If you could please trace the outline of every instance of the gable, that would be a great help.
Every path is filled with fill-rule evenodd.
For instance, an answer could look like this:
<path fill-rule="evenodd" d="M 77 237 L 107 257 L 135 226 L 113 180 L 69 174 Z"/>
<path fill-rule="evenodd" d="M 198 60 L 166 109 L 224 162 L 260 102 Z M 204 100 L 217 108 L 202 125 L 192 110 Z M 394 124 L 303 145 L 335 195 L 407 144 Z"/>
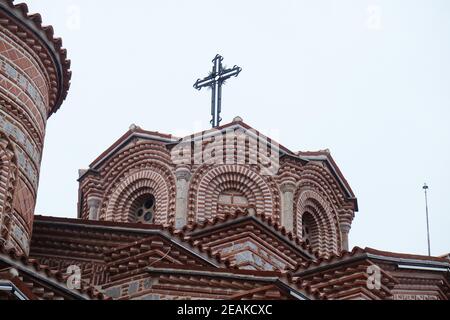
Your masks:
<path fill-rule="evenodd" d="M 240 269 L 268 271 L 283 270 L 293 270 L 297 264 L 296 261 L 273 246 L 265 239 L 257 236 L 250 231 L 233 236 L 233 240 L 227 237 L 219 241 L 215 241 L 205 244 L 207 246 L 214 252 L 220 253 L 221 257 L 229 260 L 232 265 Z"/>
<path fill-rule="evenodd" d="M 104 299 L 103 294 L 81 281 L 78 286 L 68 286 L 73 283 L 70 277 L 72 275 L 51 270 L 48 266 L 40 264 L 37 260 L 18 255 L 12 250 L 7 251 L 0 246 L 0 283 L 3 289 L 0 293 L 0 298 L 3 297 L 9 300 L 13 299 L 24 300 L 75 300 Z"/>
<path fill-rule="evenodd" d="M 132 244 L 115 248 L 105 254 L 106 270 L 110 281 L 116 281 L 120 279 L 126 278 L 147 272 L 146 269 L 156 264 L 165 264 L 173 266 L 215 267 L 214 268 L 226 266 L 218 255 L 214 257 L 211 252 L 203 250 L 201 246 L 192 246 L 188 249 L 185 245 L 188 243 L 181 244 L 158 234 L 133 243 Z"/>
<path fill-rule="evenodd" d="M 184 239 L 182 233 L 171 228 L 164 228 L 163 226 L 106 222 L 86 221 L 62 218 L 36 217 L 31 249 L 31 256 L 43 264 L 49 265 L 53 271 L 65 272 L 69 266 L 76 265 L 81 269 L 83 280 L 94 285 L 103 284 L 112 278 L 123 278 L 140 272 L 145 268 L 157 262 L 163 262 L 171 264 L 216 267 L 227 267 L 227 261 L 223 261 L 219 256 L 204 248 L 199 244 L 194 244 Z"/>
<path fill-rule="evenodd" d="M 195 243 L 199 244 L 226 259 L 230 261 L 231 265 L 241 269 L 258 270 L 294 270 L 300 265 L 316 258 L 307 248 L 305 244 L 277 224 L 273 224 L 271 220 L 264 220 L 265 218 L 245 213 L 241 213 L 223 218 L 215 218 L 204 223 L 186 227 L 184 230 L 185 238 Z"/>
<path fill-rule="evenodd" d="M 408 300 L 445 300 L 449 298 L 450 288 L 448 274 L 449 262 L 444 258 L 402 254 L 380 251 L 369 248 L 364 249 L 356 247 L 350 252 L 346 251 L 339 255 L 332 256 L 327 259 L 321 259 L 303 266 L 295 273 L 295 277 L 316 292 L 323 294 L 329 299 L 368 299 L 372 300 L 381 299 Z"/>

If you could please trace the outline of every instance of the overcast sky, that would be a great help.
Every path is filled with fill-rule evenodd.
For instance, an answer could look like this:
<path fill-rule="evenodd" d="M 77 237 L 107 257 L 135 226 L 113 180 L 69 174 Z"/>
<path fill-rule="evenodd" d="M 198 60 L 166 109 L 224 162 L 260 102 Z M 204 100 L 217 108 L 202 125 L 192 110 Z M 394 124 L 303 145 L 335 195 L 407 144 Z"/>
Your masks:
<path fill-rule="evenodd" d="M 360 212 L 356 215 L 350 235 L 351 245 L 393 251 L 426 254 L 426 227 L 423 182 L 429 183 L 432 253 L 439 256 L 450 251 L 450 1 L 341 0 L 203 1 L 33 0 L 28 0 L 30 11 L 42 13 L 44 24 L 53 24 L 56 35 L 61 36 L 72 63 L 73 77 L 68 99 L 48 123 L 36 214 L 76 218 L 78 168 L 85 168 L 134 123 L 145 129 L 179 135 L 209 128 L 210 95 L 207 91 L 197 92 L 192 87 L 195 80 L 208 74 L 212 58 L 218 53 L 223 55 L 227 66 L 240 65 L 244 70 L 238 78 L 230 80 L 224 90 L 223 111 L 224 124 L 238 114 L 251 126 L 278 140 L 291 150 L 314 151 L 328 148 L 358 197 Z"/>

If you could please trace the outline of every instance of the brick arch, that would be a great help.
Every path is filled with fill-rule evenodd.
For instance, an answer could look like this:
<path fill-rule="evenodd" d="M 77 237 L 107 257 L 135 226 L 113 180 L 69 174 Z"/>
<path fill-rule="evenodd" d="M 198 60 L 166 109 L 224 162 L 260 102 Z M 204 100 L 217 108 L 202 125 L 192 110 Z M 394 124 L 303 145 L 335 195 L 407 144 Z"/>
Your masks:
<path fill-rule="evenodd" d="M 86 190 L 85 199 L 90 194 L 103 198 L 99 216 L 101 220 L 110 219 L 113 217 L 109 211 L 107 215 L 108 206 L 112 203 L 111 198 L 118 189 L 123 185 L 125 181 L 138 172 L 145 171 L 150 171 L 159 174 L 158 181 L 164 181 L 168 191 L 167 201 L 163 198 L 159 203 L 162 204 L 161 208 L 155 216 L 155 222 L 166 223 L 174 223 L 175 219 L 176 189 L 175 177 L 171 169 L 170 158 L 170 154 L 162 143 L 143 141 L 138 140 L 127 148 L 118 153 L 99 168 L 100 175 L 96 184 L 93 179 L 90 184 L 86 185 Z M 131 190 L 133 182 L 129 181 L 130 187 L 130 194 L 119 195 L 120 199 L 139 197 L 144 191 L 148 193 L 158 192 L 155 186 L 149 186 L 141 185 L 138 189 Z M 132 221 L 129 210 L 132 200 L 120 202 L 121 206 L 117 208 L 123 212 L 116 211 L 114 218 L 117 218 L 120 214 L 120 221 Z M 85 217 L 88 213 L 87 201 L 84 200 L 82 210 Z M 164 209 L 166 201 L 168 209 Z"/>
<path fill-rule="evenodd" d="M 223 165 L 214 167 L 208 166 L 204 166 L 198 169 L 191 181 L 189 192 L 189 213 L 188 218 L 189 222 L 202 221 L 213 217 L 216 212 L 219 195 L 223 192 L 229 190 L 235 190 L 241 193 L 246 197 L 250 204 L 256 208 L 257 213 L 264 214 L 271 217 L 279 218 L 279 192 L 267 181 L 255 171 L 247 167 L 240 165 Z"/>
<path fill-rule="evenodd" d="M 4 242 L 8 239 L 12 217 L 14 192 L 16 188 L 17 166 L 17 162 L 13 145 L 10 141 L 4 134 L 0 132 L 0 237 Z"/>
<path fill-rule="evenodd" d="M 339 253 L 341 247 L 340 242 L 340 235 L 337 215 L 335 211 L 329 203 L 321 194 L 314 190 L 310 189 L 299 189 L 295 198 L 294 207 L 295 213 L 294 217 L 295 223 L 295 231 L 298 237 L 302 237 L 302 231 L 303 215 L 307 213 L 311 215 L 317 225 L 318 239 L 313 246 L 319 253 L 319 255 L 328 256 Z"/>
<path fill-rule="evenodd" d="M 97 197 L 103 199 L 100 211 L 100 217 L 105 217 L 106 207 L 112 194 L 122 181 L 137 171 L 142 170 L 152 170 L 161 174 L 165 178 L 170 190 L 170 194 L 174 195 L 169 200 L 169 220 L 174 222 L 175 218 L 175 194 L 176 190 L 175 177 L 172 171 L 170 153 L 163 144 L 158 142 L 137 140 L 129 144 L 129 146 L 118 152 L 106 161 L 94 167 L 98 174 L 87 175 L 80 184 L 80 189 L 83 196 L 83 200 L 79 209 L 81 217 L 86 218 L 89 216 L 89 209 L 87 199 L 91 196 Z"/>
<path fill-rule="evenodd" d="M 171 210 L 170 201 L 171 195 L 169 183 L 164 175 L 160 172 L 150 169 L 143 169 L 132 174 L 124 179 L 114 190 L 105 204 L 106 210 L 101 215 L 100 219 L 118 222 L 134 222 L 132 215 L 131 208 L 136 199 L 146 194 L 152 194 L 156 200 L 155 223 L 160 224 L 165 224 L 170 222 L 171 216 L 170 212 Z"/>
<path fill-rule="evenodd" d="M 171 162 L 171 157 L 170 153 L 165 146 L 157 142 L 138 141 L 138 142 L 123 150 L 108 161 L 101 169 L 101 178 L 106 184 L 110 186 L 116 182 L 118 178 L 121 178 L 124 174 L 128 174 L 133 169 L 147 165 L 149 163 L 153 166 L 157 166 L 159 170 L 166 171 Z"/>
<path fill-rule="evenodd" d="M 340 189 L 339 183 L 329 170 L 318 164 L 314 163 L 309 163 L 305 165 L 295 162 L 289 160 L 283 159 L 280 170 L 280 175 L 292 176 L 297 181 L 301 182 L 302 186 L 316 188 L 317 185 L 320 189 L 322 194 L 326 194 L 333 206 L 340 207 L 348 206 L 344 192 Z"/>

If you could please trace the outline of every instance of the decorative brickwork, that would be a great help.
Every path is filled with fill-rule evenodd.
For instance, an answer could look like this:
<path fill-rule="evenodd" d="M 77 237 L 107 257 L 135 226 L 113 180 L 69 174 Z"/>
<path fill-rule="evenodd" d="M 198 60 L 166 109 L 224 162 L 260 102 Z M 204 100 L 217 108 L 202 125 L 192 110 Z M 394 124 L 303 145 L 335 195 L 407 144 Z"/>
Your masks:
<path fill-rule="evenodd" d="M 6 136 L 0 132 L 0 240 L 2 244 L 11 246 L 10 235 L 12 219 L 14 193 L 16 180 L 17 170 L 16 161 L 12 144 Z"/>
<path fill-rule="evenodd" d="M 3 287 L 0 293 L 0 300 L 4 299 L 9 300 L 11 299 L 30 300 L 101 300 L 106 297 L 94 288 L 86 285 L 80 282 L 79 288 L 70 288 L 67 284 L 70 280 L 70 274 L 63 272 L 56 271 L 34 259 L 18 254 L 16 250 L 11 249 L 7 250 L 0 246 L 0 279 Z M 3 291 L 9 286 L 11 286 L 11 292 Z"/>
<path fill-rule="evenodd" d="M 40 15 L 28 15 L 27 5 L 21 4 L 15 5 L 12 0 L 0 0 L 0 128 L 1 152 L 6 154 L 2 155 L 0 179 L 5 183 L 0 185 L 0 224 L 1 234 L 0 239 L 8 248 L 12 248 L 20 253 L 28 253 L 34 214 L 45 133 L 46 123 L 49 116 L 58 109 L 65 98 L 70 84 L 70 61 L 66 60 L 66 51 L 61 48 L 62 40 L 53 38 L 53 29 L 49 27 L 42 27 Z"/>
<path fill-rule="evenodd" d="M 307 245 L 275 222 L 263 215 L 255 216 L 247 212 L 194 224 L 180 230 L 159 225 L 137 224 L 44 217 L 36 217 L 31 250 L 31 255 L 42 269 L 51 270 L 52 274 L 64 274 L 69 266 L 74 265 L 80 267 L 83 286 L 95 286 L 105 295 L 113 299 L 153 300 L 176 299 L 269 299 L 275 297 L 285 299 L 364 299 L 368 300 L 391 299 L 432 299 L 447 300 L 450 296 L 450 288 L 448 270 L 450 263 L 447 258 L 441 258 L 405 255 L 360 248 L 327 257 L 315 257 L 309 250 Z M 373 277 L 375 271 L 380 275 Z"/>
<path fill-rule="evenodd" d="M 134 212 L 130 209 L 136 199 L 142 196 L 149 195 L 153 195 L 156 200 L 156 214 L 155 223 L 160 224 L 168 224 L 168 216 L 169 188 L 163 176 L 157 172 L 146 169 L 144 169 L 133 174 L 126 178 L 114 191 L 109 199 L 108 206 L 107 205 L 105 220 L 109 221 L 126 222 L 133 222 L 137 219 L 133 216 Z"/>
<path fill-rule="evenodd" d="M 328 151 L 308 152 L 293 152 L 264 136 L 237 117 L 230 124 L 182 139 L 165 134 L 143 130 L 135 125 L 122 137 L 96 159 L 87 170 L 80 170 L 78 219 L 34 217 L 34 212 L 46 125 L 49 116 L 59 108 L 67 93 L 71 76 L 65 50 L 61 48 L 61 39 L 54 39 L 52 27 L 42 27 L 40 15 L 29 15 L 26 4 L 16 4 L 11 0 L 0 0 L 0 279 L 2 283 L 0 299 L 60 300 L 65 299 L 120 299 L 151 300 L 174 299 L 359 299 L 449 300 L 450 296 L 449 255 L 440 258 L 400 254 L 358 248 L 348 251 L 348 236 L 357 207 L 356 197 Z"/>
<path fill-rule="evenodd" d="M 272 217 L 277 220 L 279 217 L 280 198 L 278 189 L 274 185 L 267 181 L 271 178 L 264 179 L 258 172 L 250 167 L 239 165 L 205 166 L 200 167 L 195 173 L 190 186 L 189 199 L 189 222 L 200 221 L 211 218 L 218 213 L 218 200 L 222 192 L 232 190 L 239 192 L 247 199 L 249 205 L 255 208 L 257 213 L 266 215 Z"/>
<path fill-rule="evenodd" d="M 174 159 L 172 152 L 179 141 L 192 141 L 187 138 L 178 140 L 172 136 L 143 130 L 136 126 L 131 126 L 130 130 L 92 163 L 89 170 L 81 170 L 79 196 L 80 194 L 79 216 L 85 219 L 136 223 L 136 201 L 148 197 L 154 197 L 156 205 L 153 223 L 174 226 L 180 230 L 183 226 L 206 221 L 215 217 L 228 217 L 239 211 L 249 210 L 258 215 L 262 215 L 283 226 L 287 231 L 292 232 L 300 239 L 304 238 L 302 221 L 305 215 L 309 218 L 311 233 L 311 247 L 321 255 L 328 256 L 347 248 L 349 229 L 357 208 L 354 196 L 328 153 L 319 153 L 320 159 L 311 160 L 304 156 L 299 156 L 283 147 L 280 160 L 281 168 L 273 175 L 263 174 L 262 169 L 259 165 L 247 163 L 245 155 L 234 159 L 234 164 L 204 164 L 196 162 L 202 159 L 202 148 L 196 148 L 191 156 L 192 163 L 179 164 Z M 240 118 L 238 123 L 231 123 L 220 128 L 226 134 L 231 129 L 241 132 L 241 140 L 245 141 L 245 134 L 260 135 L 257 131 L 248 126 Z M 241 147 L 234 142 L 229 146 L 223 146 L 228 153 L 237 156 Z M 206 142 L 194 140 L 192 144 L 201 145 Z M 191 135 L 202 140 L 202 134 Z M 220 136 L 222 132 L 218 131 L 215 136 Z"/>
<path fill-rule="evenodd" d="M 132 208 L 135 200 L 145 195 L 152 195 L 156 199 L 154 223 L 163 224 L 174 223 L 175 219 L 176 187 L 176 180 L 174 170 L 171 166 L 169 152 L 159 143 L 142 141 L 138 141 L 125 148 L 93 170 L 89 171 L 80 179 L 81 215 L 84 219 L 89 217 L 89 211 L 88 200 L 92 197 L 98 197 L 101 201 L 99 220 L 122 222 L 136 222 Z"/>
<path fill-rule="evenodd" d="M 345 230 L 341 230 L 344 221 L 350 226 L 354 217 L 355 205 L 349 197 L 345 195 L 337 180 L 328 167 L 323 163 L 315 161 L 304 164 L 287 159 L 282 162 L 280 173 L 280 177 L 285 180 L 289 177 L 295 182 L 296 186 L 293 202 L 293 229 L 299 237 L 303 236 L 303 228 L 302 223 L 304 214 L 307 212 L 311 222 L 313 222 L 312 227 L 313 240 L 311 244 L 320 254 L 325 255 L 337 253 L 341 250 L 346 248 L 342 240 L 342 234 Z"/>
<path fill-rule="evenodd" d="M 266 271 L 278 270 L 276 271 L 294 270 L 303 263 L 315 258 L 314 254 L 310 251 L 308 246 L 298 238 L 291 233 L 286 232 L 285 228 L 264 215 L 252 214 L 246 212 L 233 214 L 222 218 L 218 217 L 188 226 L 182 229 L 188 239 L 200 243 L 203 247 L 211 249 L 213 253 L 219 253 L 221 257 L 229 260 L 232 266 L 242 269 Z"/>
<path fill-rule="evenodd" d="M 328 255 L 340 252 L 339 235 L 338 236 L 339 231 L 337 223 L 337 218 L 327 201 L 326 201 L 317 193 L 315 191 L 302 189 L 298 192 L 297 201 L 296 219 L 297 223 L 297 235 L 302 238 L 304 229 L 302 223 L 305 222 L 304 216 L 307 215 L 307 217 L 311 223 L 309 226 L 311 229 L 310 231 L 312 236 L 311 247 L 322 255 Z"/>
<path fill-rule="evenodd" d="M 416 299 L 423 300 L 448 300 L 450 296 L 450 288 L 448 272 L 450 265 L 448 260 L 441 258 L 386 252 L 376 250 L 369 248 L 363 249 L 356 246 L 351 252 L 347 251 L 343 252 L 339 255 L 333 255 L 328 258 L 322 258 L 302 266 L 294 275 L 294 279 L 301 281 L 314 291 L 326 295 L 328 299 L 339 300 L 352 300 L 356 299 L 371 300 L 412 300 Z"/>

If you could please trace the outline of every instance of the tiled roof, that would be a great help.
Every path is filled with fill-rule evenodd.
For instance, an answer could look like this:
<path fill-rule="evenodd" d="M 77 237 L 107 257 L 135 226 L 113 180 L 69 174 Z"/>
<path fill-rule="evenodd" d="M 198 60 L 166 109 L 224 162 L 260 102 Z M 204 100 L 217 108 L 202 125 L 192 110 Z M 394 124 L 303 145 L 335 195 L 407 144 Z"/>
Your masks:
<path fill-rule="evenodd" d="M 377 250 L 376 249 L 355 247 L 352 251 L 342 251 L 340 254 L 336 254 L 326 258 L 324 257 L 319 257 L 317 260 L 306 263 L 298 268 L 297 273 L 302 273 L 309 270 L 314 269 L 321 266 L 325 266 L 352 258 L 360 257 L 361 259 L 375 256 L 379 256 L 381 258 L 385 258 L 402 259 L 402 261 L 409 260 L 415 260 L 427 262 L 449 263 L 448 259 L 440 257 L 433 257 L 417 255 L 397 253 Z"/>
<path fill-rule="evenodd" d="M 203 285 L 213 287 L 228 281 L 230 282 L 236 291 L 232 296 L 227 296 L 226 299 L 242 299 L 259 298 L 257 291 L 260 294 L 265 291 L 267 296 L 271 295 L 269 287 L 276 287 L 290 298 L 301 299 L 326 299 L 325 295 L 318 292 L 314 292 L 308 285 L 299 281 L 294 281 L 292 277 L 287 273 L 272 271 L 245 270 L 197 267 L 192 265 L 184 266 L 161 264 L 157 264 L 147 269 L 148 272 L 154 274 L 167 275 L 169 281 L 175 285 L 177 285 L 184 281 L 188 280 L 191 282 L 185 285 Z"/>
<path fill-rule="evenodd" d="M 447 261 L 449 260 L 444 257 L 437 257 L 412 254 L 397 253 L 391 252 L 378 250 L 371 248 L 365 248 L 364 251 L 369 254 L 382 256 L 402 259 L 419 260 L 427 261 L 444 262 L 442 263 L 449 262 Z"/>
<path fill-rule="evenodd" d="M 210 249 L 206 248 L 200 244 L 186 238 L 184 232 L 176 229 L 172 226 L 167 226 L 147 224 L 142 224 L 122 223 L 103 221 L 95 221 L 75 219 L 60 218 L 36 216 L 35 220 L 35 224 L 47 224 L 52 223 L 59 226 L 69 226 L 81 228 L 89 226 L 91 231 L 100 230 L 102 229 L 109 230 L 110 235 L 114 229 L 132 233 L 142 233 L 139 240 L 136 240 L 132 243 L 127 243 L 122 246 L 118 246 L 116 245 L 109 249 L 104 251 L 106 254 L 110 254 L 116 250 L 131 250 L 135 249 L 148 241 L 149 235 L 148 231 L 152 231 L 154 234 L 158 234 L 172 240 L 177 240 L 179 245 L 190 249 L 194 252 L 200 253 L 200 255 L 224 266 L 229 266 L 229 261 L 221 259 L 220 254 L 213 254 Z M 32 242 L 32 251 L 33 249 L 33 240 Z"/>
<path fill-rule="evenodd" d="M 375 299 L 384 299 L 392 297 L 392 290 L 400 281 L 390 272 L 397 269 L 397 265 L 402 265 L 407 268 L 421 268 L 421 265 L 426 271 L 430 267 L 440 267 L 436 270 L 449 270 L 450 264 L 448 260 L 444 258 L 407 254 L 396 253 L 377 250 L 370 248 L 363 249 L 359 247 L 355 247 L 352 251 L 345 251 L 338 255 L 334 255 L 327 258 L 319 258 L 318 260 L 310 262 L 300 267 L 295 273 L 294 280 L 304 282 L 314 290 L 325 294 L 329 299 L 338 299 L 344 296 L 347 298 L 352 295 L 365 295 Z M 367 283 L 369 276 L 368 268 L 376 265 L 381 274 L 382 284 L 380 290 L 367 290 Z M 386 264 L 394 264 L 394 268 L 383 269 Z M 443 293 L 448 290 L 445 283 Z"/>
<path fill-rule="evenodd" d="M 312 263 L 296 272 L 293 281 L 302 283 L 309 287 L 313 292 L 322 294 L 329 299 L 350 299 L 353 297 L 358 297 L 365 296 L 375 300 L 388 298 L 392 295 L 391 291 L 398 282 L 392 275 L 373 263 L 363 249 L 357 247 L 350 252 L 344 252 L 341 256 L 336 255 L 326 259 L 321 259 Z M 375 290 L 370 290 L 367 285 L 370 280 L 370 267 L 376 267 L 382 275 L 381 280 L 380 287 Z"/>
<path fill-rule="evenodd" d="M 282 290 L 274 284 L 271 284 L 266 286 L 260 287 L 250 290 L 236 294 L 230 297 L 230 300 L 279 300 L 284 298 L 289 299 L 293 299 L 286 292 Z"/>
<path fill-rule="evenodd" d="M 206 267 L 212 266 L 211 262 L 215 262 L 216 266 L 229 267 L 229 262 L 221 259 L 220 254 L 213 254 L 210 249 L 205 251 L 201 245 L 194 245 L 187 250 L 181 246 L 177 246 L 172 243 L 163 243 L 161 238 L 150 237 L 131 244 L 112 249 L 105 254 L 105 261 L 111 275 L 116 275 L 120 276 L 129 271 L 148 267 L 157 262 L 165 260 L 178 265 L 194 265 Z M 206 254 L 206 256 L 195 255 L 196 251 L 202 254 Z"/>
<path fill-rule="evenodd" d="M 380 262 L 384 264 L 393 262 L 449 265 L 449 261 L 444 257 L 440 258 L 380 251 L 376 249 L 355 247 L 352 251 L 345 251 L 338 255 L 333 255 L 327 258 L 317 256 L 300 264 L 295 272 L 288 270 L 278 270 L 272 271 L 239 269 L 209 247 L 209 242 L 201 240 L 224 230 L 236 230 L 243 226 L 255 222 L 286 240 L 282 246 L 289 244 L 307 252 L 301 241 L 265 216 L 239 211 L 227 217 L 220 217 L 187 226 L 181 230 L 166 226 L 146 225 L 45 217 L 36 217 L 35 224 L 38 239 L 47 233 L 50 237 L 55 232 L 69 232 L 67 237 L 73 243 L 68 247 L 83 251 L 82 242 L 91 236 L 100 240 L 107 236 L 112 240 L 110 246 L 100 245 L 104 248 L 100 257 L 107 268 L 109 282 L 102 282 L 103 289 L 121 282 L 129 276 L 148 272 L 160 275 L 159 290 L 171 292 L 176 297 L 176 286 L 186 286 L 186 292 L 179 294 L 189 296 L 189 286 L 198 287 L 198 295 L 207 298 L 225 298 L 244 299 L 269 298 L 277 296 L 283 299 L 283 286 L 295 289 L 311 299 L 335 299 L 366 296 L 372 299 L 392 298 L 391 290 L 399 282 L 391 272 L 381 269 L 383 282 L 380 290 L 367 290 L 368 273 L 367 268 Z M 61 273 L 55 272 L 31 259 L 26 261 L 44 272 L 61 277 Z M 239 283 L 248 279 L 259 279 L 258 285 L 252 287 Z M 208 287 L 221 283 L 221 287 L 212 293 L 207 293 Z M 122 238 L 123 234 L 136 235 L 132 241 Z M 235 279 L 231 281 L 217 282 L 218 278 Z M 76 231 L 81 232 L 78 237 L 71 231 Z M 32 251 L 37 242 L 32 241 Z M 70 256 L 69 250 L 64 256 Z M 167 242 L 171 238 L 172 244 Z M 47 231 L 43 230 L 44 225 Z"/>
<path fill-rule="evenodd" d="M 360 254 L 364 254 L 365 253 L 364 249 L 363 249 L 359 247 L 355 247 L 352 251 L 343 251 L 339 254 L 335 254 L 328 257 L 319 257 L 317 260 L 308 262 L 298 268 L 300 269 L 296 270 L 299 272 L 317 267 L 322 265 L 329 264 L 336 261 L 340 261 L 348 257 L 352 257 Z"/>
<path fill-rule="evenodd" d="M 237 223 L 241 221 L 240 219 L 246 218 L 251 219 L 252 217 L 257 221 L 267 227 L 273 232 L 283 237 L 285 241 L 289 242 L 291 246 L 301 250 L 303 254 L 308 255 L 313 259 L 317 259 L 317 253 L 313 252 L 309 246 L 301 239 L 291 232 L 286 230 L 284 226 L 263 214 L 255 213 L 251 213 L 247 210 L 243 211 L 239 210 L 232 214 L 225 216 L 217 216 L 211 219 L 207 219 L 202 222 L 198 222 L 185 226 L 182 230 L 187 238 L 193 238 L 194 235 L 212 230 L 216 227 L 222 228 L 225 224 L 235 222 Z"/>
<path fill-rule="evenodd" d="M 50 280 L 55 280 L 61 286 L 68 290 L 81 295 L 87 295 L 91 299 L 95 299 L 102 300 L 106 298 L 104 295 L 94 288 L 81 283 L 81 288 L 74 290 L 68 288 L 66 284 L 69 275 L 63 273 L 59 271 L 51 270 L 47 265 L 43 265 L 39 263 L 36 259 L 28 258 L 26 256 L 17 254 L 16 250 L 8 250 L 4 248 L 4 245 L 0 244 L 0 257 L 3 256 L 6 260 L 10 259 L 17 264 L 30 270 L 38 277 L 39 274 L 44 276 L 49 279 L 48 284 L 51 288 L 52 284 Z"/>

